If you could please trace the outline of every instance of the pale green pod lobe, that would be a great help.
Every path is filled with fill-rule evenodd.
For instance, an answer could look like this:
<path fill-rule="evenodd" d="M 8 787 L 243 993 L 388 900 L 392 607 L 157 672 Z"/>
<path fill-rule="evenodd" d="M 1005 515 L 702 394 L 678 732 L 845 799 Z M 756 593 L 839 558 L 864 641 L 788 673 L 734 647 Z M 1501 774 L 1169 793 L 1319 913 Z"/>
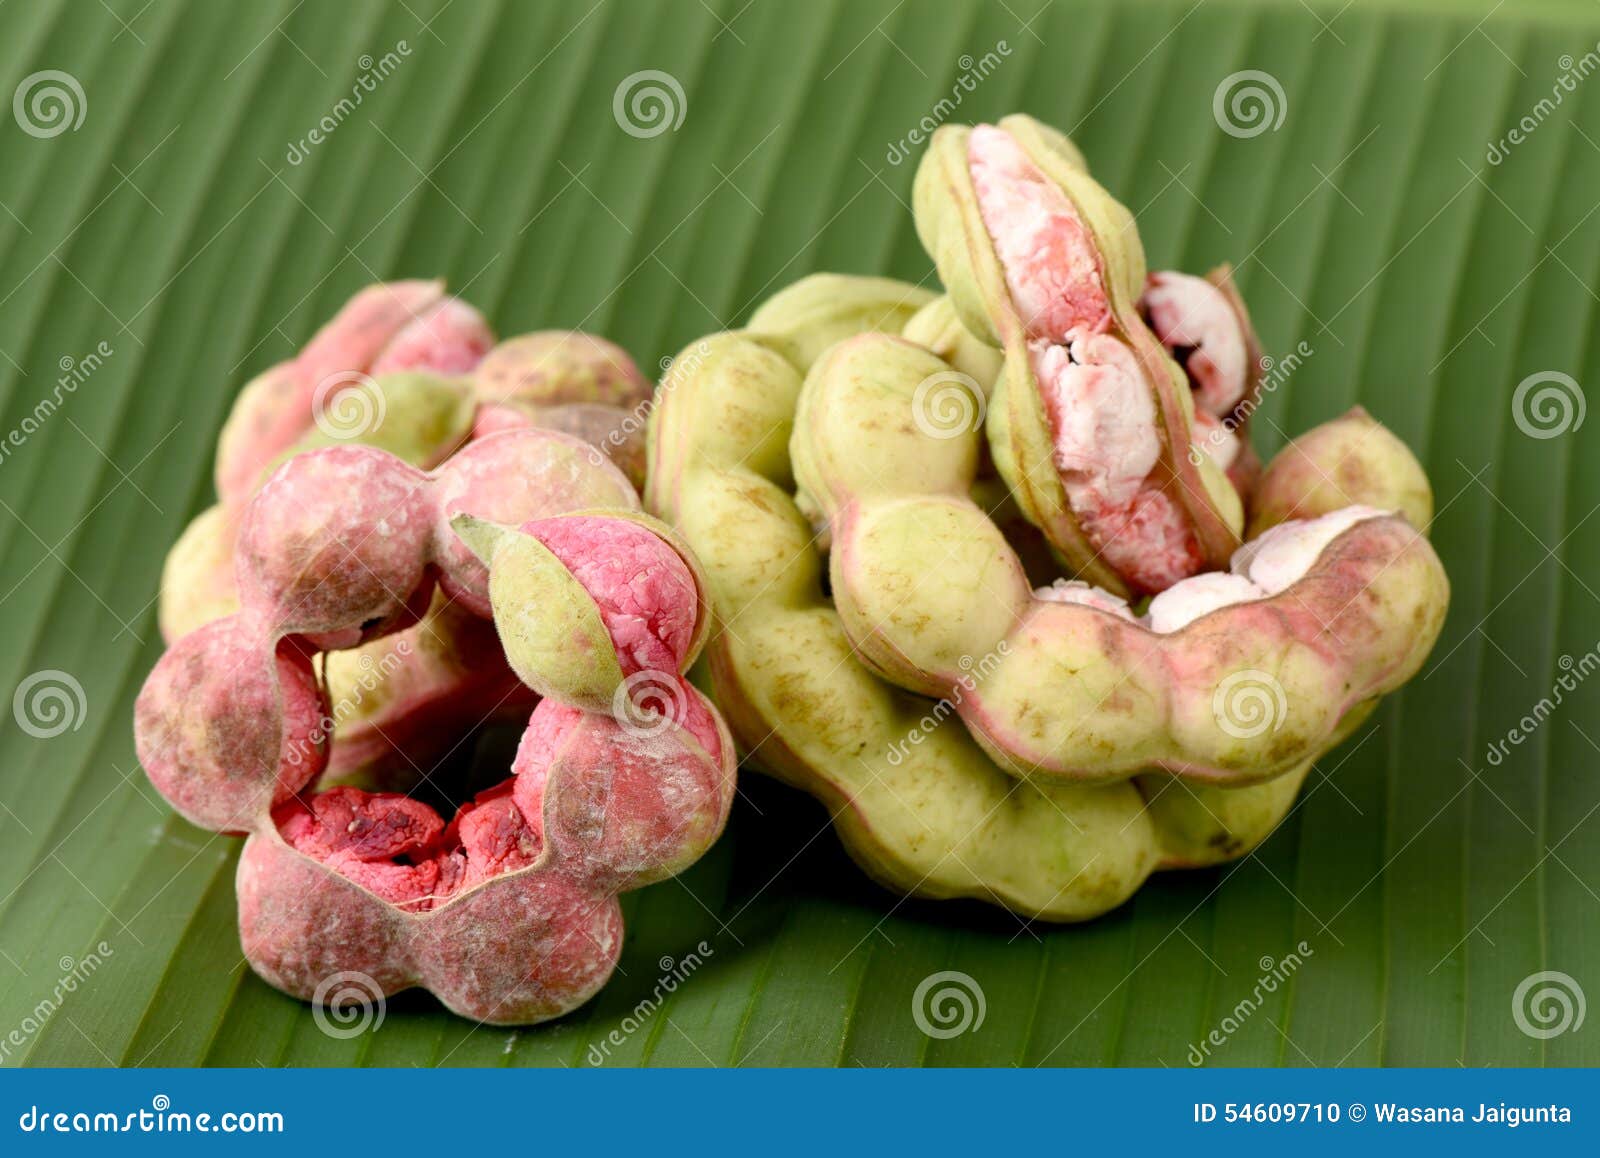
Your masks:
<path fill-rule="evenodd" d="M 1000 351 L 974 337 L 962 323 L 949 296 L 941 295 L 917 312 L 901 330 L 901 336 L 929 350 L 956 370 L 972 379 L 987 397 L 999 375 L 1005 358 Z"/>
<path fill-rule="evenodd" d="M 780 291 L 758 308 L 751 318 L 748 329 L 774 342 L 792 363 L 804 372 L 834 343 L 863 332 L 898 332 L 937 295 L 929 289 L 893 279 L 831 274 L 813 274 Z"/>
<path fill-rule="evenodd" d="M 496 624 L 507 659 L 520 679 L 540 694 L 600 712 L 611 712 L 615 694 L 624 677 L 611 639 L 592 596 L 557 556 L 531 535 L 466 515 L 458 515 L 450 522 L 455 532 L 489 569 L 489 594 Z"/>
<path fill-rule="evenodd" d="M 1295 438 L 1276 455 L 1263 474 L 1251 502 L 1250 537 L 1256 537 L 1269 528 L 1290 520 L 1316 517 L 1349 505 L 1365 505 L 1400 511 L 1416 528 L 1425 530 L 1432 519 L 1433 501 L 1430 484 L 1418 460 L 1401 440 L 1359 406 Z"/>

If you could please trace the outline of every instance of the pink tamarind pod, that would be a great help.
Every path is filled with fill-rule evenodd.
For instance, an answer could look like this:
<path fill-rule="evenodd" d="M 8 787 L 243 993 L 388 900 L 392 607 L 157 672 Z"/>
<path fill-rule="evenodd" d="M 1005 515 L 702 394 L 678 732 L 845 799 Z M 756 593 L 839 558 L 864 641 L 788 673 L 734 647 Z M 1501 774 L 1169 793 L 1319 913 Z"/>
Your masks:
<path fill-rule="evenodd" d="M 572 435 L 590 445 L 589 457 L 614 463 L 636 488 L 644 479 L 643 431 L 651 386 L 620 347 L 587 334 L 538 332 L 491 347 L 493 335 L 475 309 L 443 293 L 442 282 L 407 281 L 369 287 L 356 295 L 296 356 L 245 388 L 222 435 L 217 464 L 221 502 L 197 516 L 171 551 L 161 578 L 160 629 L 169 642 L 239 607 L 234 557 L 245 505 L 276 467 L 291 456 L 331 446 L 377 445 L 420 469 L 434 468 L 470 443 L 502 431 L 535 426 Z M 506 668 L 491 626 L 438 592 L 426 607 L 407 607 L 403 617 L 419 620 L 400 640 L 330 652 L 317 663 L 341 726 L 327 766 L 327 781 L 401 787 L 485 721 L 515 722 L 531 710 L 535 698 Z M 613 491 L 608 473 L 583 470 L 571 476 L 579 487 L 605 480 L 584 505 L 634 505 L 633 497 Z"/>
<path fill-rule="evenodd" d="M 184 637 L 158 662 L 136 704 L 136 741 L 151 780 L 186 817 L 212 829 L 250 832 L 237 872 L 241 942 L 255 971 L 300 998 L 326 1001 L 330 982 L 356 973 L 380 995 L 419 985 L 476 1020 L 517 1025 L 556 1016 L 589 998 L 610 975 L 622 942 L 618 892 L 672 875 L 697 859 L 722 830 L 733 798 L 735 761 L 731 740 L 716 710 L 683 678 L 710 630 L 704 581 L 680 540 L 626 505 L 593 512 L 597 498 L 634 499 L 626 479 L 574 438 L 533 427 L 487 436 L 431 473 L 369 447 L 341 446 L 295 456 L 278 469 L 247 507 L 236 553 L 241 610 Z M 392 637 L 425 603 L 436 585 L 448 597 L 491 613 L 512 667 L 545 697 L 533 712 L 509 778 L 461 807 L 448 822 L 420 800 L 345 786 L 311 790 L 338 722 L 315 679 L 312 660 L 320 649 Z"/>

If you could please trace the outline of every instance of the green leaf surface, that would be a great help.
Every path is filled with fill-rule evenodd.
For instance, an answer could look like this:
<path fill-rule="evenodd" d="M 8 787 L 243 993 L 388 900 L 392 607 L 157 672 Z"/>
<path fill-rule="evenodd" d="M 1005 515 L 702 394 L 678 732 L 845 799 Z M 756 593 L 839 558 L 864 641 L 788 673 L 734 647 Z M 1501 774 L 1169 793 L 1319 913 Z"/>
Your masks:
<path fill-rule="evenodd" d="M 1209 1065 L 1596 1064 L 1600 1026 L 1536 1037 L 1518 1025 L 1518 984 L 1547 970 L 1600 997 L 1600 681 L 1583 682 L 1600 640 L 1600 422 L 1534 438 L 1517 385 L 1542 372 L 1599 383 L 1600 7 L 1577 0 L 1264 3 L 776 0 L 349 3 L 17 0 L 0 7 L 0 93 L 52 68 L 81 86 L 83 122 L 53 135 L 25 131 L 26 106 L 0 124 L 0 689 L 66 687 L 60 731 L 18 702 L 0 720 L 0 1065 L 1187 1065 L 1198 1048 Z M 1257 853 L 1223 870 L 1159 875 L 1119 911 L 1080 927 L 1035 926 L 979 904 L 903 901 L 870 884 L 847 860 L 812 800 L 750 773 L 726 838 L 688 874 L 627 898 L 628 940 L 616 978 L 594 1001 L 561 1021 L 523 1031 L 473 1026 L 417 993 L 390 1000 L 377 1030 L 342 1038 L 252 975 L 239 954 L 232 887 L 239 844 L 180 822 L 145 780 L 132 751 L 131 703 L 160 650 L 154 601 L 165 549 L 211 497 L 211 447 L 234 393 L 294 348 L 356 288 L 381 278 L 443 276 L 506 334 L 560 326 L 605 332 L 649 368 L 701 334 L 739 324 L 778 287 L 820 268 L 932 281 L 908 211 L 919 123 L 987 119 L 1024 110 L 1073 134 L 1103 182 L 1135 211 L 1153 268 L 1234 263 L 1269 353 L 1314 350 L 1267 400 L 1254 427 L 1261 452 L 1359 402 L 1415 447 L 1433 478 L 1439 513 L 1431 532 L 1455 588 L 1449 623 L 1425 672 L 1314 771 L 1293 814 Z M 669 73 L 683 89 L 682 125 L 650 137 L 626 133 L 612 110 L 619 84 L 646 68 Z M 1283 122 L 1252 135 L 1224 133 L 1213 107 L 1219 85 L 1245 69 L 1271 74 Z M 983 1021 L 952 1037 L 924 1033 L 913 1006 L 919 985 L 949 970 L 982 995 Z M 399 66 L 345 109 L 365 60 L 390 52 Z M 661 980 L 703 942 L 710 950 L 680 985 Z M 1260 981 L 1295 951 L 1305 959 L 1282 984 Z M 999 62 L 977 83 L 959 83 L 988 52 Z"/>

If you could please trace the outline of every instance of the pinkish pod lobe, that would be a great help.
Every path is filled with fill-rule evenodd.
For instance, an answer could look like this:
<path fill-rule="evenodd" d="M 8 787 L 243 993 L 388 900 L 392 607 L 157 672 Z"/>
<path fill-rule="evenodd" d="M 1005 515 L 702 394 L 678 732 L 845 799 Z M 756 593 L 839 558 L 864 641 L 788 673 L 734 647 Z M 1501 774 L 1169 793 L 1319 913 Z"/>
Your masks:
<path fill-rule="evenodd" d="M 135 704 L 135 732 L 139 756 L 153 783 L 184 817 L 214 831 L 241 831 L 250 828 L 263 809 L 285 799 L 314 780 L 326 766 L 328 738 L 322 730 L 327 708 L 308 656 L 287 640 L 270 650 L 246 617 L 237 615 L 218 620 L 182 638 L 165 653 L 146 682 Z"/>

